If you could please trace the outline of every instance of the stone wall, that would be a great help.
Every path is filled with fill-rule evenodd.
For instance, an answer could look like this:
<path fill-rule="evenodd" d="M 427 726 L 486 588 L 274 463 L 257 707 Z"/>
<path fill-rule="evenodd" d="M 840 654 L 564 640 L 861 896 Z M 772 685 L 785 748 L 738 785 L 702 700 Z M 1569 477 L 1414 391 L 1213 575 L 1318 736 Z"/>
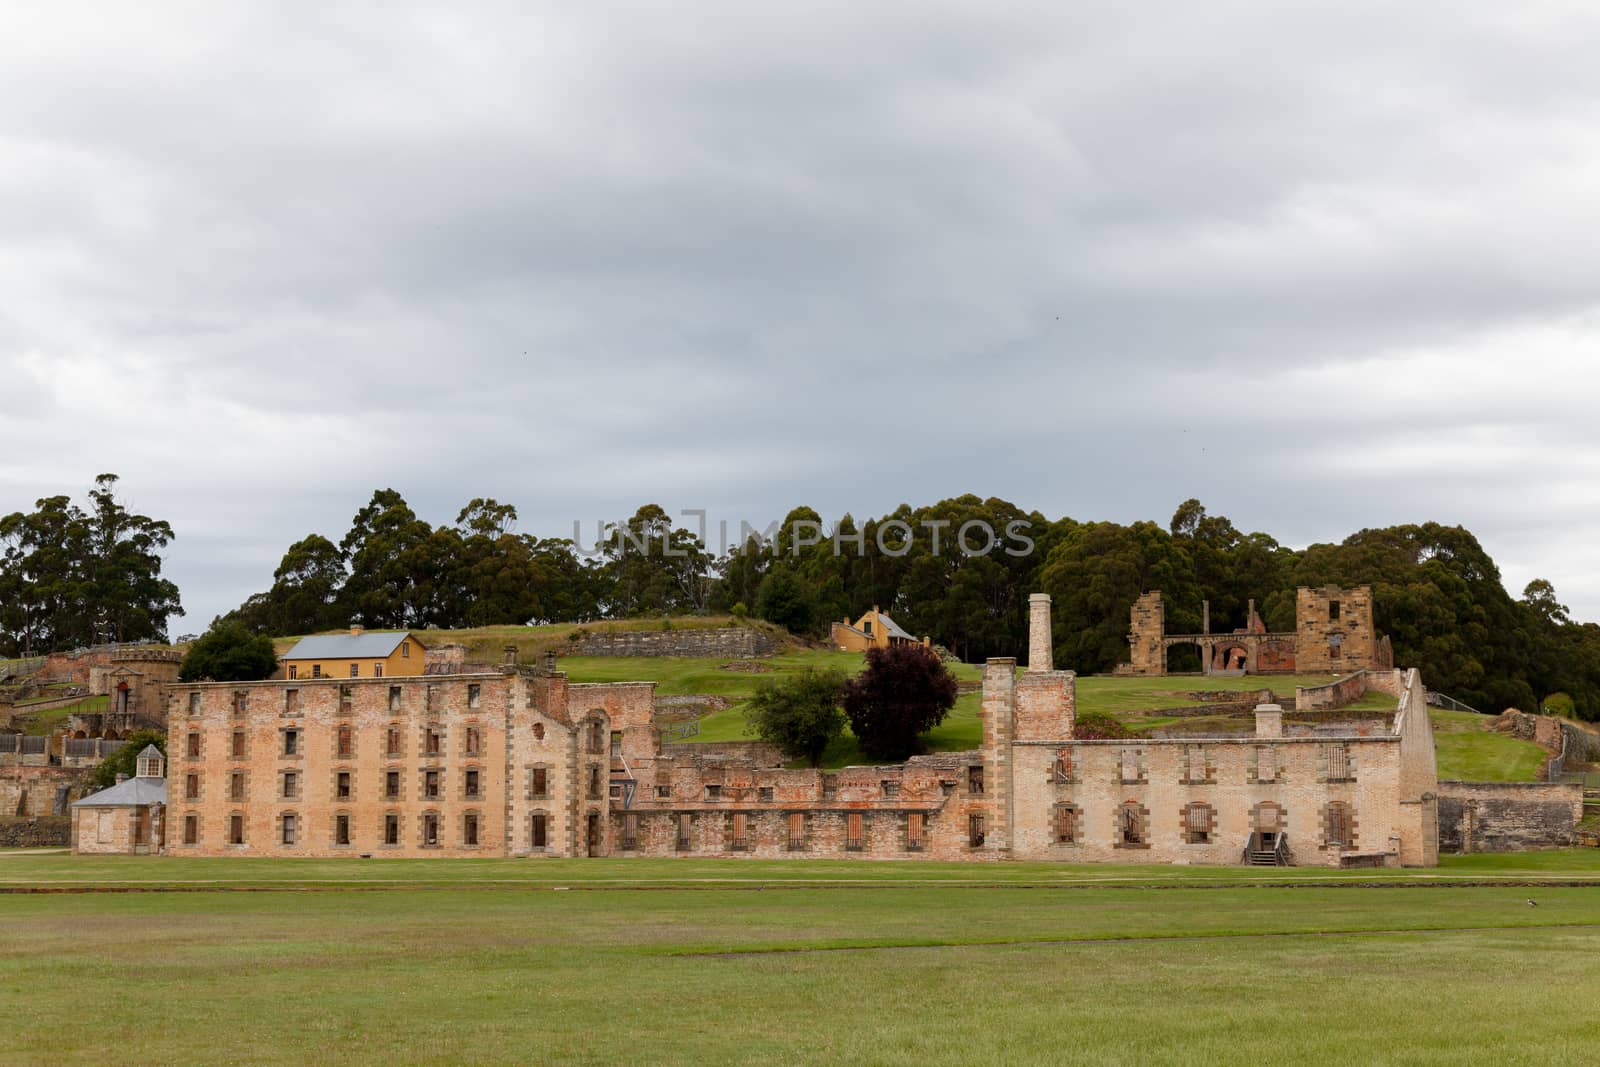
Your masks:
<path fill-rule="evenodd" d="M 42 817 L 20 818 L 0 817 L 0 848 L 23 848 L 62 847 L 70 844 L 71 832 L 71 819 L 66 816 L 46 816 Z"/>
<path fill-rule="evenodd" d="M 1313 687 L 1296 687 L 1295 698 L 1295 711 L 1307 711 L 1338 708 L 1360 699 L 1368 691 L 1367 672 L 1360 671 L 1325 685 Z"/>
<path fill-rule="evenodd" d="M 1562 847 L 1573 844 L 1577 823 L 1583 816 L 1582 786 L 1575 784 L 1537 783 L 1487 783 L 1440 781 L 1438 811 L 1440 850 L 1456 852 L 1493 852 Z"/>
<path fill-rule="evenodd" d="M 88 769 L 73 767 L 10 764 L 0 767 L 0 817 L 36 817 L 68 814 L 66 805 L 83 797 L 89 790 L 87 785 Z"/>
<path fill-rule="evenodd" d="M 765 630 L 745 627 L 727 627 L 702 629 L 636 630 L 584 634 L 579 640 L 571 642 L 565 653 L 585 656 L 734 658 L 771 655 L 779 651 L 782 646 L 777 636 Z"/>
<path fill-rule="evenodd" d="M 1164 609 L 1161 591 L 1150 591 L 1138 597 L 1131 611 L 1130 640 L 1131 661 L 1127 673 L 1146 676 L 1162 675 L 1166 673 L 1166 651 L 1162 640 L 1164 633 Z"/>
<path fill-rule="evenodd" d="M 710 758 L 747 760 L 756 768 L 782 767 L 787 761 L 778 747 L 768 742 L 759 741 L 697 742 L 668 743 L 662 746 L 662 755 L 668 757 L 689 757 L 700 756 Z"/>

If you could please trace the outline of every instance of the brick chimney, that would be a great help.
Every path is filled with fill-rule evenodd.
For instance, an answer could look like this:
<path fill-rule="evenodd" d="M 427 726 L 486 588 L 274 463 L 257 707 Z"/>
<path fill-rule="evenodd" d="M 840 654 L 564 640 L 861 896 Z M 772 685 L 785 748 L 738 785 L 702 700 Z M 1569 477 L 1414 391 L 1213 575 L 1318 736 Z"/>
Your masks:
<path fill-rule="evenodd" d="M 513 644 L 503 645 L 504 664 L 508 666 L 514 666 L 517 661 L 518 647 Z"/>
<path fill-rule="evenodd" d="M 1027 672 L 1052 671 L 1053 654 L 1050 617 L 1051 597 L 1046 593 L 1034 593 L 1029 595 L 1029 647 Z"/>
<path fill-rule="evenodd" d="M 352 624 L 350 627 L 350 635 L 354 637 L 361 637 L 364 633 L 364 626 L 360 624 Z"/>
<path fill-rule="evenodd" d="M 549 673 L 555 673 L 557 669 L 557 656 L 554 650 L 548 650 L 544 653 L 543 660 L 543 666 L 545 671 Z"/>

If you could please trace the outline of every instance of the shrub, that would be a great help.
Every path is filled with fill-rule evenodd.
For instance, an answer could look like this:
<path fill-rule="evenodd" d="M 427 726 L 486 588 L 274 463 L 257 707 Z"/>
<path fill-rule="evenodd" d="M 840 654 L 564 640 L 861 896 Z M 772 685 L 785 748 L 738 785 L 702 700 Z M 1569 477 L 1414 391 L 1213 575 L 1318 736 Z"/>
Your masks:
<path fill-rule="evenodd" d="M 844 701 L 846 714 L 864 753 L 873 759 L 900 760 L 921 749 L 921 735 L 941 723 L 957 698 L 957 681 L 936 654 L 921 645 L 902 643 L 868 650 L 866 670 L 845 684 Z"/>
<path fill-rule="evenodd" d="M 1139 735 L 1113 716 L 1100 712 L 1090 712 L 1077 715 L 1074 728 L 1074 738 L 1078 740 L 1105 740 L 1134 738 Z"/>
<path fill-rule="evenodd" d="M 777 746 L 790 759 L 805 759 L 809 766 L 817 767 L 828 744 L 842 732 L 845 722 L 840 702 L 845 680 L 840 672 L 810 669 L 782 680 L 762 683 L 748 703 L 744 714 L 758 737 Z"/>

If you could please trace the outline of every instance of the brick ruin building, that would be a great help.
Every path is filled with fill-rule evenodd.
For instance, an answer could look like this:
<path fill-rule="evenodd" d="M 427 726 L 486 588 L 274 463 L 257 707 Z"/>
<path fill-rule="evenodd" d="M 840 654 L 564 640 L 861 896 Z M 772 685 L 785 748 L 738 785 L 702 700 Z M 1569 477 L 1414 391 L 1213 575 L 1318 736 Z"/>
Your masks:
<path fill-rule="evenodd" d="M 1011 658 L 989 659 L 983 675 L 981 748 L 843 770 L 787 769 L 733 756 L 667 753 L 655 720 L 654 683 L 572 684 L 550 658 L 538 669 L 508 663 L 494 670 L 421 677 L 181 684 L 172 689 L 164 850 L 168 855 L 363 856 L 562 856 L 829 857 L 1237 863 L 1256 857 L 1274 862 L 1432 865 L 1437 855 L 1433 742 L 1417 672 L 1387 672 L 1379 682 L 1399 696 L 1399 710 L 1382 729 L 1340 732 L 1285 726 L 1276 707 L 1262 706 L 1249 732 L 1203 737 L 1101 741 L 1075 740 L 1075 675 L 1052 669 L 1048 595 L 1035 594 L 1030 603 L 1030 660 L 1025 672 Z"/>
<path fill-rule="evenodd" d="M 1392 670 L 1393 658 L 1388 638 L 1375 632 L 1371 586 L 1363 585 L 1348 589 L 1299 587 L 1296 602 L 1296 629 L 1292 632 L 1269 632 L 1250 599 L 1245 627 L 1226 633 L 1212 633 L 1209 601 L 1202 601 L 1202 632 L 1198 634 L 1168 634 L 1165 629 L 1164 604 L 1159 590 L 1140 595 L 1132 608 L 1129 638 L 1130 662 L 1117 667 L 1117 674 L 1155 676 L 1167 674 L 1168 653 L 1172 648 L 1189 647 L 1198 650 L 1203 674 L 1334 673 L 1367 669 Z"/>

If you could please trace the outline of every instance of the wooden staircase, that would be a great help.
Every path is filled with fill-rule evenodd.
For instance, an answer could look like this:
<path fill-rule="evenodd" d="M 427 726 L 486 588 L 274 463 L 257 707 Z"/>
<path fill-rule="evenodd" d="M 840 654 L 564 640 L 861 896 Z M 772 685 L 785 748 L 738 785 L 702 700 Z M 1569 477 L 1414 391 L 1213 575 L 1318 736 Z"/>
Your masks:
<path fill-rule="evenodd" d="M 1279 832 L 1253 832 L 1247 842 L 1242 859 L 1243 864 L 1254 866 L 1289 866 L 1286 834 Z"/>

